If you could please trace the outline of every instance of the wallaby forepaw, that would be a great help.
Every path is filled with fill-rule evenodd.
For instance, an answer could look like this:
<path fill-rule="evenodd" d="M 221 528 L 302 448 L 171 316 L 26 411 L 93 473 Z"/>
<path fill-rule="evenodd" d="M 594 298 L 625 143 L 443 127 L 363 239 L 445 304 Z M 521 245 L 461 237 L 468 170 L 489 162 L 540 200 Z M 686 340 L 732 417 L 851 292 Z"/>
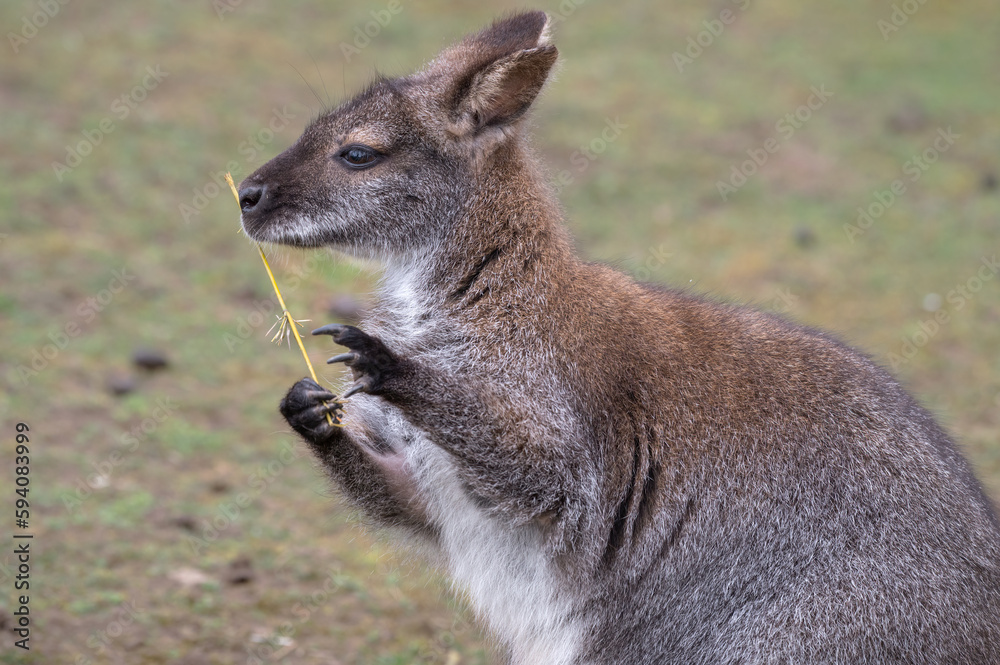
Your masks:
<path fill-rule="evenodd" d="M 292 428 L 306 439 L 312 441 L 329 437 L 339 427 L 342 405 L 337 399 L 335 395 L 322 387 L 311 378 L 306 377 L 295 384 L 288 392 L 280 404 L 280 411 Z M 327 418 L 328 413 L 332 418 Z"/>
<path fill-rule="evenodd" d="M 329 334 L 337 344 L 347 347 L 351 352 L 337 355 L 329 359 L 328 363 L 342 362 L 352 370 L 354 377 L 354 384 L 343 394 L 342 399 L 361 391 L 375 394 L 379 391 L 386 379 L 399 364 L 395 355 L 378 339 L 353 326 L 340 324 L 331 324 L 312 331 L 312 335 Z"/>

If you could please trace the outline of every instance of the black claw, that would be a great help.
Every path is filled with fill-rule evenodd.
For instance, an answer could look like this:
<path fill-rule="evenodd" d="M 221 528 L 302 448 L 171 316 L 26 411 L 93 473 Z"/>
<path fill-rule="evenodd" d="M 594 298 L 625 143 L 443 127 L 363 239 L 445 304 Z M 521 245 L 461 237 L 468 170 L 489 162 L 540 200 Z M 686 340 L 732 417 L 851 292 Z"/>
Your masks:
<path fill-rule="evenodd" d="M 340 362 L 354 361 L 358 359 L 358 354 L 350 352 L 348 353 L 340 354 L 336 356 L 330 358 L 326 361 L 328 365 L 329 364 Z"/>
<path fill-rule="evenodd" d="M 340 405 L 320 404 L 309 408 L 302 412 L 302 416 L 308 419 L 316 424 L 311 428 L 315 431 L 323 431 L 330 425 L 326 420 L 326 415 L 337 416 L 335 411 Z M 335 424 L 339 419 L 339 417 L 333 417 Z"/>
<path fill-rule="evenodd" d="M 385 382 L 400 362 L 381 340 L 371 336 L 354 326 L 342 324 L 330 324 L 313 330 L 312 335 L 329 334 L 337 345 L 347 347 L 348 351 L 334 356 L 327 360 L 328 364 L 344 362 L 352 371 L 356 382 L 341 396 L 342 400 L 362 391 L 378 395 Z"/>
<path fill-rule="evenodd" d="M 336 400 L 336 395 L 325 389 L 315 390 L 306 392 L 305 397 L 318 401 L 328 402 L 326 401 Z"/>
<path fill-rule="evenodd" d="M 323 334 L 336 335 L 344 330 L 346 326 L 342 324 L 329 324 L 316 329 L 311 332 L 312 335 L 319 335 Z"/>
<path fill-rule="evenodd" d="M 356 393 L 367 390 L 369 386 L 368 387 L 368 382 L 358 382 L 353 385 L 343 394 L 342 398 L 345 399 Z"/>
<path fill-rule="evenodd" d="M 342 415 L 343 405 L 341 402 L 332 402 L 328 403 L 324 403 L 324 415 L 328 414 L 334 417 L 334 422 L 339 422 Z"/>

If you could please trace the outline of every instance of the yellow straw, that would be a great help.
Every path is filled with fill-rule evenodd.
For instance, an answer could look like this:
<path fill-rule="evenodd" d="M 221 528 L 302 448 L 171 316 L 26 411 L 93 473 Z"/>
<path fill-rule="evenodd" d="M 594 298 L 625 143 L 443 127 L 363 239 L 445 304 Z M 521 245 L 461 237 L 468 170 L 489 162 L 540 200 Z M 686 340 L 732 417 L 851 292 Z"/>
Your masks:
<path fill-rule="evenodd" d="M 270 266 L 260 244 L 254 243 L 257 248 L 283 312 L 280 319 L 280 326 L 278 332 L 271 341 L 279 340 L 287 334 L 286 330 L 290 330 L 302 354 L 312 379 L 318 384 L 318 378 L 306 351 L 300 335 L 297 329 L 298 322 L 293 319 L 283 299 Z M 231 189 L 238 205 L 240 205 L 238 193 L 230 173 L 227 172 L 225 178 Z M 341 423 L 333 421 L 331 414 L 327 413 L 326 417 L 329 425 L 343 427 Z"/>

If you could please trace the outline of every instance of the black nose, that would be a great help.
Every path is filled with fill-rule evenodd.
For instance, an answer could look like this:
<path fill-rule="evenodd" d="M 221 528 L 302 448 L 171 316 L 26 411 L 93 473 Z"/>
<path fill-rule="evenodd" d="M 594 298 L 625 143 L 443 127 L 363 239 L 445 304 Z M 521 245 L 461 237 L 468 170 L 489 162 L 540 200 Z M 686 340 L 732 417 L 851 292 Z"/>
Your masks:
<path fill-rule="evenodd" d="M 251 212 L 263 198 L 266 193 L 266 185 L 246 185 L 239 193 L 239 201 L 242 213 Z"/>

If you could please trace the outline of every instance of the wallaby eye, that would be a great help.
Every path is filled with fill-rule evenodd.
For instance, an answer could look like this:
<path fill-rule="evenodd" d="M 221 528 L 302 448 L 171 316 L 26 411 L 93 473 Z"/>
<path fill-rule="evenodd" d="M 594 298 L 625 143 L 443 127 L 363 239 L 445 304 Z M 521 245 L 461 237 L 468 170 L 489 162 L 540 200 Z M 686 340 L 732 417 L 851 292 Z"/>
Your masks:
<path fill-rule="evenodd" d="M 371 147 L 360 145 L 353 145 L 345 148 L 340 152 L 339 157 L 345 164 L 353 168 L 365 168 L 374 164 L 379 159 L 380 154 Z"/>

